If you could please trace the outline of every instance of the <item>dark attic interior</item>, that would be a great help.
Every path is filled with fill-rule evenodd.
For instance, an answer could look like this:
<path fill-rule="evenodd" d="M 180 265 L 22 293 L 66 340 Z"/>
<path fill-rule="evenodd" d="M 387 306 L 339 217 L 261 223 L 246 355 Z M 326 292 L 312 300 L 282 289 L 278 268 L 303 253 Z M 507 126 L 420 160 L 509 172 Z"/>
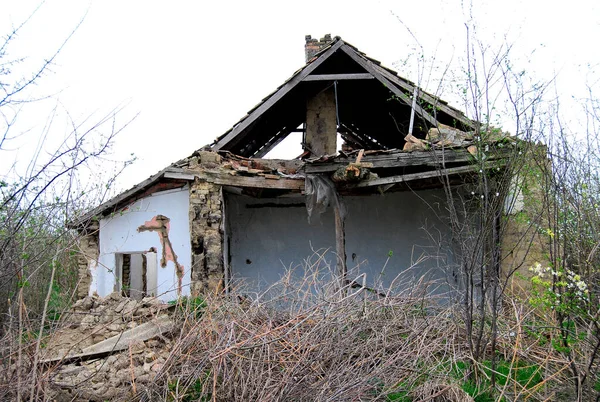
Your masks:
<path fill-rule="evenodd" d="M 484 145 L 478 135 L 479 125 L 439 98 L 420 89 L 414 84 L 338 37 L 327 35 L 318 40 L 306 35 L 306 64 L 213 143 L 174 163 L 82 217 L 76 226 L 90 234 L 89 227 L 95 227 L 101 237 L 87 236 L 94 259 L 82 261 L 80 275 L 84 294 L 94 286 L 108 294 L 119 285 L 100 271 L 105 268 L 94 268 L 94 260 L 109 270 L 112 268 L 113 255 L 104 256 L 101 250 L 103 228 L 117 212 L 136 210 L 130 206 L 160 192 L 187 191 L 189 201 L 189 244 L 169 251 L 181 261 L 189 260 L 175 268 L 177 294 L 228 290 L 240 283 L 249 284 L 251 289 L 264 289 L 279 279 L 288 268 L 326 265 L 349 282 L 359 278 L 370 286 L 389 286 L 405 274 L 404 280 L 428 276 L 452 286 L 452 232 L 447 223 L 445 185 L 458 186 L 474 182 L 474 172 L 482 168 L 501 171 L 511 150 L 506 145 L 514 140 L 501 132 L 487 138 Z M 269 159 L 264 157 L 292 133 L 302 133 L 302 153 L 293 159 Z M 90 270 L 99 269 L 95 285 L 90 285 Z M 159 211 L 164 219 L 172 212 Z M 176 225 L 171 221 L 171 234 Z"/>
<path fill-rule="evenodd" d="M 349 148 L 369 150 L 404 149 L 410 135 L 420 139 L 425 139 L 430 129 L 441 124 L 466 132 L 474 130 L 474 123 L 444 101 L 417 88 L 415 84 L 397 75 L 393 70 L 383 67 L 378 61 L 368 57 L 340 38 L 327 35 L 319 41 L 306 36 L 306 66 L 299 70 L 282 85 L 255 107 L 230 130 L 218 138 L 212 146 L 212 150 L 226 150 L 240 156 L 260 158 L 264 156 L 291 133 L 299 131 L 303 134 L 303 160 L 310 157 L 336 154 L 335 134 L 339 133 Z"/>

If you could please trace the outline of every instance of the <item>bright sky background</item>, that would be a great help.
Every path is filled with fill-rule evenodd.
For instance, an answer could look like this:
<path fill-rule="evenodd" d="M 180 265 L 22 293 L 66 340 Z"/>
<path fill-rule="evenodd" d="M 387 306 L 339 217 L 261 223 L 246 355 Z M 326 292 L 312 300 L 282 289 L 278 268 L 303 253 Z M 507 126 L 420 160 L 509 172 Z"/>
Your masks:
<path fill-rule="evenodd" d="M 314 1 L 240 1 L 48 0 L 37 12 L 10 49 L 11 55 L 27 57 L 24 67 L 51 55 L 85 14 L 83 23 L 61 53 L 52 70 L 34 90 L 40 95 L 52 95 L 52 102 L 59 100 L 61 111 L 78 120 L 94 113 L 97 117 L 123 103 L 128 104 L 120 119 L 124 121 L 139 112 L 139 117 L 116 139 L 114 159 L 123 159 L 133 152 L 140 158 L 121 178 L 119 188 L 127 188 L 208 143 L 232 126 L 251 108 L 304 64 L 304 35 L 320 37 L 327 33 L 338 35 L 369 55 L 398 70 L 400 74 L 415 80 L 414 71 L 403 71 L 400 61 L 416 57 L 416 43 L 409 29 L 422 45 L 427 58 L 435 57 L 441 64 L 460 61 L 465 43 L 465 24 L 471 12 L 459 1 Z M 472 12 L 478 25 L 478 37 L 495 47 L 506 40 L 514 44 L 514 60 L 534 76 L 547 79 L 557 72 L 560 95 L 566 98 L 584 96 L 585 82 L 594 83 L 598 77 L 595 70 L 600 58 L 596 43 L 600 36 L 600 11 L 596 2 L 579 0 L 560 1 L 477 0 Z M 40 2 L 25 0 L 3 0 L 0 4 L 0 33 L 5 35 L 13 25 L 19 25 Z M 16 159 L 20 162 L 29 158 L 28 137 L 24 136 L 12 143 L 14 152 L 3 154 L 0 166 Z M 36 113 L 26 119 L 32 134 L 38 133 L 46 112 L 36 105 Z M 53 135 L 64 133 L 59 127 Z"/>

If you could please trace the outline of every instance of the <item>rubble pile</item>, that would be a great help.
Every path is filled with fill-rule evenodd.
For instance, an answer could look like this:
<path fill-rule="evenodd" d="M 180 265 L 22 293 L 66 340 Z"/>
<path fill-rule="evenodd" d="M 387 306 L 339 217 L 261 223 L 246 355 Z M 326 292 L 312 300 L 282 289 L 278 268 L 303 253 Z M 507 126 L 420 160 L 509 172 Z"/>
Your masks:
<path fill-rule="evenodd" d="M 158 318 L 165 320 L 172 306 L 164 304 L 156 298 L 147 297 L 139 301 L 122 297 L 116 292 L 104 298 L 89 296 L 76 302 L 67 316 L 63 319 L 63 328 L 59 329 L 46 344 L 44 357 L 48 368 L 46 373 L 53 396 L 53 400 L 60 401 L 82 400 L 99 401 L 125 399 L 143 389 L 145 385 L 149 384 L 161 369 L 169 354 L 173 341 L 169 333 L 165 333 L 146 339 L 141 335 L 136 339 L 133 330 L 134 338 L 127 347 L 119 351 L 113 350 L 107 352 L 86 355 L 86 351 L 102 342 L 123 336 L 126 331 L 135 329 Z"/>
<path fill-rule="evenodd" d="M 473 146 L 476 141 L 475 131 L 465 132 L 453 127 L 443 124 L 439 124 L 435 127 L 430 128 L 424 140 L 415 137 L 411 135 L 405 136 L 406 142 L 403 149 L 405 151 L 423 151 L 430 147 L 437 148 L 456 148 Z M 481 133 L 480 138 L 487 144 L 493 144 L 511 138 L 509 134 L 505 133 L 498 129 L 491 128 Z"/>

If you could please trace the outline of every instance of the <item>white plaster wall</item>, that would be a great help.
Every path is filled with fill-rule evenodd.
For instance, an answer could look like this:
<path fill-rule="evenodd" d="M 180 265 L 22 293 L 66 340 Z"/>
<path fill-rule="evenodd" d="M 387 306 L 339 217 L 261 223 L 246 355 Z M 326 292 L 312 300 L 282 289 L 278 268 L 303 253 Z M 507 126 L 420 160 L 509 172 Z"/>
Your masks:
<path fill-rule="evenodd" d="M 411 279 L 420 278 L 435 279 L 444 285 L 437 291 L 448 290 L 448 284 L 453 285 L 452 271 L 451 232 L 444 219 L 447 215 L 445 196 L 442 190 L 428 190 L 415 193 L 409 191 L 378 195 L 343 197 L 347 209 L 346 228 L 346 251 L 350 280 L 354 275 L 367 274 L 367 284 L 383 289 L 390 286 L 396 278 L 407 283 Z M 326 250 L 324 259 L 319 263 L 322 267 L 328 264 L 336 268 L 334 216 L 330 207 L 321 217 L 320 221 L 309 225 L 303 199 L 256 199 L 234 195 L 227 195 L 227 210 L 228 234 L 231 239 L 231 269 L 233 277 L 249 282 L 252 288 L 263 289 L 279 279 L 287 267 L 297 267 L 313 254 L 313 250 Z M 278 204 L 279 207 L 252 208 L 257 204 Z"/>
<path fill-rule="evenodd" d="M 189 202 L 188 187 L 182 189 L 160 192 L 144 198 L 130 205 L 121 212 L 100 221 L 100 253 L 98 265 L 91 274 L 93 278 L 90 293 L 96 292 L 101 296 L 105 296 L 113 292 L 115 284 L 115 270 L 116 264 L 115 253 L 131 253 L 147 251 L 153 246 L 157 251 L 156 258 L 160 261 L 162 254 L 161 242 L 157 233 L 152 231 L 138 232 L 137 228 L 158 215 L 164 215 L 170 219 L 170 225 L 169 238 L 179 262 L 184 268 L 182 295 L 190 295 L 190 281 L 191 249 L 189 223 Z M 161 267 L 157 262 L 157 296 L 165 302 L 177 298 L 178 279 L 176 275 L 175 263 L 168 261 L 166 267 Z"/>

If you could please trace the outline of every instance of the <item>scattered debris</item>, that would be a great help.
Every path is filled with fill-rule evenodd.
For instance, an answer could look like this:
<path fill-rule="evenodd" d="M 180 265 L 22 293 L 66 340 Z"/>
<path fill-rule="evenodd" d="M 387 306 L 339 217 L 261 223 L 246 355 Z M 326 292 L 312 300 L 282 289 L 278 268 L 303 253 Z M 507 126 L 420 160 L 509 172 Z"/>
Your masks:
<path fill-rule="evenodd" d="M 77 301 L 60 322 L 64 327 L 53 334 L 47 342 L 42 362 L 46 368 L 46 377 L 53 395 L 53 400 L 60 401 L 84 400 L 95 401 L 126 399 L 132 389 L 132 384 L 136 384 L 138 391 L 151 382 L 168 357 L 173 341 L 168 335 L 174 328 L 171 313 L 175 305 L 164 304 L 155 298 L 146 297 L 140 301 L 122 297 L 116 292 L 104 298 L 89 296 Z"/>
<path fill-rule="evenodd" d="M 372 164 L 351 163 L 344 167 L 339 167 L 333 174 L 331 179 L 335 182 L 355 182 L 363 180 L 371 177 L 371 173 L 366 167 L 372 167 Z"/>
<path fill-rule="evenodd" d="M 464 132 L 456 128 L 441 124 L 437 124 L 439 126 L 429 129 L 426 139 L 428 143 L 441 147 L 463 146 L 468 142 L 473 140 L 473 132 Z"/>

